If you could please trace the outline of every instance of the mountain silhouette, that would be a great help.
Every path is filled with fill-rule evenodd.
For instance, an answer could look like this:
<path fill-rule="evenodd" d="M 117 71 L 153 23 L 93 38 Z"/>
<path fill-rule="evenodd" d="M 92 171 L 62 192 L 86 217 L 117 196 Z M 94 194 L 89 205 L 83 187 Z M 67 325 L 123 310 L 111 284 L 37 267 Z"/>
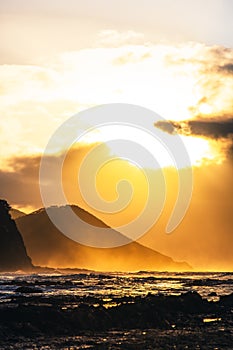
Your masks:
<path fill-rule="evenodd" d="M 23 216 L 26 215 L 25 213 L 17 209 L 11 208 L 9 212 L 11 216 L 12 219 L 15 220 L 18 218 Z"/>
<path fill-rule="evenodd" d="M 8 203 L 4 200 L 0 200 L 0 271 L 32 270 L 33 266 L 31 260 L 28 255 L 22 238 L 20 233 L 18 230 L 14 220 L 11 218 L 10 211 L 11 209 Z"/>
<path fill-rule="evenodd" d="M 29 254 L 32 259 L 34 265 L 46 266 L 54 268 L 80 268 L 107 271 L 127 271 L 150 270 L 176 271 L 181 270 L 190 270 L 190 266 L 184 262 L 176 262 L 171 258 L 149 248 L 143 246 L 136 242 L 132 242 L 122 246 L 114 248 L 95 248 L 82 245 L 68 238 L 56 228 L 50 220 L 44 208 L 27 215 L 21 216 L 15 220 L 22 235 Z M 92 224 L 95 231 L 95 226 L 108 228 L 106 224 L 91 214 L 77 206 L 72 205 L 72 209 L 82 220 Z M 50 207 L 49 210 L 53 210 L 58 215 L 63 211 L 68 210 L 66 205 L 61 207 Z M 74 229 L 79 230 L 79 226 Z"/>

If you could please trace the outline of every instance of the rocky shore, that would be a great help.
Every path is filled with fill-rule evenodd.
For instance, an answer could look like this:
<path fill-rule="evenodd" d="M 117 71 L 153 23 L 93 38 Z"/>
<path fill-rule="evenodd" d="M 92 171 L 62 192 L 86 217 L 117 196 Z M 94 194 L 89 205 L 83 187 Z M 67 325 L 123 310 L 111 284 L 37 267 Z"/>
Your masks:
<path fill-rule="evenodd" d="M 77 342 L 81 343 L 87 338 L 87 334 L 93 334 L 89 340 L 99 338 L 109 339 L 103 342 L 102 347 L 88 347 L 92 349 L 158 349 L 160 345 L 155 348 L 155 341 L 160 342 L 163 349 L 185 349 L 179 346 L 178 338 L 183 339 L 182 344 L 199 341 L 203 343 L 200 349 L 231 349 L 233 322 L 232 316 L 233 302 L 233 294 L 221 297 L 217 302 L 204 300 L 197 292 L 190 292 L 175 296 L 153 295 L 149 294 L 145 297 L 131 297 L 115 298 L 111 304 L 106 304 L 106 300 L 93 297 L 82 297 L 70 295 L 60 297 L 43 295 L 44 290 L 28 285 L 19 285 L 15 292 L 15 296 L 0 305 L 0 349 L 10 349 L 11 344 L 14 348 L 20 340 L 21 347 L 36 338 L 40 344 L 51 338 L 51 348 L 56 339 L 61 339 L 65 342 L 69 340 L 74 346 Z M 125 332 L 132 338 L 126 347 L 115 347 L 111 343 L 115 336 L 115 344 Z M 144 347 L 137 347 L 136 340 L 141 333 L 142 337 L 138 344 L 144 339 L 145 341 Z M 199 347 L 186 347 L 194 350 Z M 154 339 L 151 334 L 158 334 Z M 55 348 L 62 348 L 58 343 Z M 169 342 L 171 347 L 166 347 Z M 134 343 L 135 347 L 129 347 Z"/>

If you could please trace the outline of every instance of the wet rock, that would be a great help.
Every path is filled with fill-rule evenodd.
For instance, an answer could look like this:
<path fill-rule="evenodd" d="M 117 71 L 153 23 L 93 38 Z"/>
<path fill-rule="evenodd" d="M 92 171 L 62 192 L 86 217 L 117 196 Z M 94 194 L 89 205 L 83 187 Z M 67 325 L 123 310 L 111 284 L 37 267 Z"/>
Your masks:
<path fill-rule="evenodd" d="M 43 293 L 43 290 L 40 288 L 29 286 L 23 286 L 16 288 L 15 292 L 22 293 Z"/>
<path fill-rule="evenodd" d="M 232 293 L 229 295 L 221 296 L 220 299 L 220 304 L 226 306 L 233 307 L 233 293 Z"/>
<path fill-rule="evenodd" d="M 202 299 L 202 298 L 197 292 L 193 291 L 183 294 L 180 298 L 180 300 L 183 305 L 183 308 L 188 312 L 202 312 L 206 305 L 206 301 Z"/>
<path fill-rule="evenodd" d="M 101 298 L 86 298 L 69 295 L 63 297 L 38 295 L 24 295 L 24 293 L 41 293 L 42 289 L 31 286 L 21 286 L 15 290 L 21 294 L 17 296 L 9 304 L 3 305 L 0 309 L 0 330 L 4 329 L 14 334 L 27 334 L 31 332 L 32 334 L 63 335 L 74 335 L 81 331 L 90 331 L 116 329 L 157 329 L 166 330 L 173 329 L 175 324 L 176 329 L 193 326 L 198 327 L 204 318 L 211 314 L 214 318 L 223 313 L 227 314 L 228 310 L 227 303 L 232 301 L 232 296 L 224 297 L 221 302 L 226 304 L 226 307 L 222 307 L 222 304 L 210 302 L 203 300 L 199 294 L 195 292 L 186 293 L 179 296 L 151 295 L 144 297 L 134 297 L 111 299 L 115 304 L 110 308 L 105 307 Z"/>

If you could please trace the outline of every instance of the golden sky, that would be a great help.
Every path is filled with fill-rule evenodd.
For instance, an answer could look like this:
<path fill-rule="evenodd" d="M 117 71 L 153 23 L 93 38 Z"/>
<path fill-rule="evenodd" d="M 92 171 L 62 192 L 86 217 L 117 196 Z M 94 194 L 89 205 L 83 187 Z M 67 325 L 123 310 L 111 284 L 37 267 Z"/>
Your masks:
<path fill-rule="evenodd" d="M 165 235 L 164 230 L 175 197 L 177 182 L 172 168 L 165 171 L 170 190 L 164 212 L 156 225 L 140 241 L 145 244 L 178 260 L 186 260 L 197 268 L 227 269 L 233 267 L 232 244 L 232 194 L 233 74 L 233 24 L 232 19 L 233 5 L 230 0 L 184 0 L 108 1 L 104 0 L 90 1 L 25 1 L 10 0 L 0 2 L 0 29 L 0 135 L 1 139 L 0 158 L 0 194 L 10 202 L 12 206 L 28 211 L 42 206 L 38 188 L 38 169 L 40 157 L 50 137 L 60 125 L 75 113 L 97 105 L 108 103 L 126 103 L 135 104 L 151 109 L 172 123 L 172 131 L 163 121 L 154 126 L 172 137 L 174 132 L 179 133 L 189 153 L 194 173 L 194 189 L 191 204 L 183 221 L 171 236 Z M 88 209 L 111 225 L 130 220 L 141 211 L 147 192 L 146 183 L 141 170 L 124 161 L 120 161 L 104 168 L 98 175 L 97 181 L 100 193 L 107 200 L 113 200 L 116 195 L 114 183 L 122 176 L 127 176 L 135 188 L 135 196 L 125 212 L 114 216 L 99 214 L 94 210 Z M 76 152 L 73 160 L 67 156 L 64 185 L 70 201 L 85 206 L 78 190 L 74 192 L 74 161 L 76 169 L 82 158 L 95 143 L 104 142 L 106 135 L 114 134 L 115 130 L 98 130 L 84 140 Z M 161 158 L 163 168 L 172 166 L 165 154 L 155 150 L 154 154 Z M 150 139 L 146 138 L 141 141 L 151 149 Z M 117 150 L 106 148 L 106 152 L 117 154 Z M 151 176 L 155 176 L 156 169 L 150 169 Z M 150 164 L 144 164 L 144 168 L 150 168 Z"/>

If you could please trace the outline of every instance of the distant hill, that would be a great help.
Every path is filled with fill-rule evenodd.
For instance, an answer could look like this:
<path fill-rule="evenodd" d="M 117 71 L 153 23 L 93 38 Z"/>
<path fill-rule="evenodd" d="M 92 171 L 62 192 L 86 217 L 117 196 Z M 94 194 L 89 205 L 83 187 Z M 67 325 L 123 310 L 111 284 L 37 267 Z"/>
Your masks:
<path fill-rule="evenodd" d="M 44 209 L 40 209 L 39 211 L 17 218 L 16 223 L 22 235 L 29 254 L 32 259 L 34 265 L 46 266 L 57 268 L 80 268 L 107 271 L 127 271 L 150 270 L 162 270 L 166 271 L 189 270 L 190 266 L 184 262 L 174 262 L 171 258 L 149 248 L 143 246 L 136 242 L 133 242 L 123 246 L 114 248 L 95 248 L 84 246 L 70 239 L 63 234 L 53 225 Z M 96 226 L 109 227 L 103 222 L 84 210 L 76 206 L 72 206 L 73 211 L 82 219 Z M 51 207 L 50 210 L 60 211 L 68 209 L 64 207 Z"/>
<path fill-rule="evenodd" d="M 9 212 L 13 220 L 14 220 L 27 214 L 25 214 L 25 213 L 19 210 L 12 208 L 11 208 Z"/>
<path fill-rule="evenodd" d="M 0 271 L 4 271 L 31 270 L 33 267 L 31 260 L 27 254 L 22 237 L 16 226 L 15 221 L 11 217 L 9 213 L 11 208 L 5 200 L 0 200 Z"/>

